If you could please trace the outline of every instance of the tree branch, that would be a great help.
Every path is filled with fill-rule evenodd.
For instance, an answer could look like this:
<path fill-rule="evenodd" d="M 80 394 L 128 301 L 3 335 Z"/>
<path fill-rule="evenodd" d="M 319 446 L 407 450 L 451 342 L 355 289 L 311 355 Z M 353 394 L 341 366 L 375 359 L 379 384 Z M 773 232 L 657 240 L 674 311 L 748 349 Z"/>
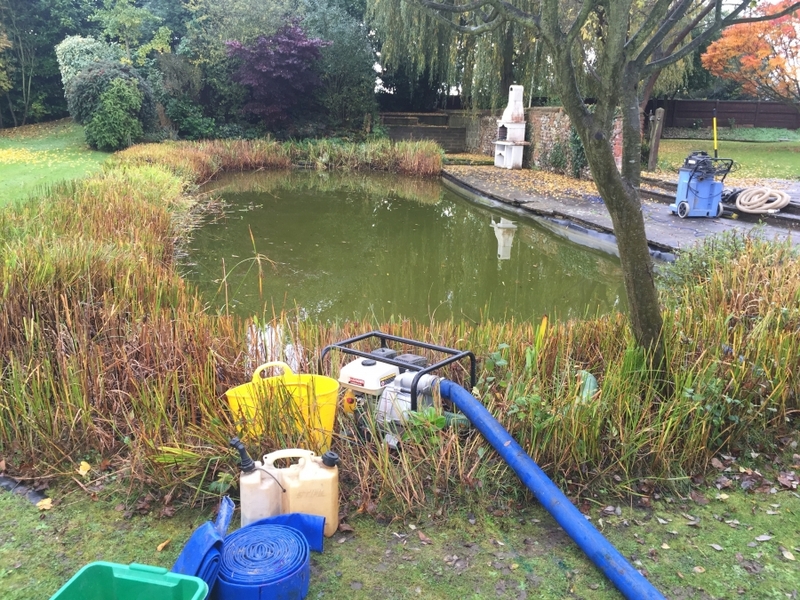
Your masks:
<path fill-rule="evenodd" d="M 725 26 L 759 22 L 767 21 L 777 19 L 792 13 L 800 9 L 800 2 L 796 2 L 787 8 L 777 13 L 755 17 L 747 17 L 730 21 Z"/>
<path fill-rule="evenodd" d="M 440 7 L 448 6 L 448 12 L 455 13 L 462 13 L 471 12 L 468 10 L 450 10 L 456 8 L 451 5 L 442 5 L 441 3 L 430 0 L 412 0 L 416 3 L 424 8 L 428 9 L 429 14 L 439 22 L 447 26 L 452 30 L 461 33 L 471 35 L 477 35 L 495 30 L 497 28 L 505 22 L 498 13 L 493 17 L 490 15 L 484 18 L 485 20 L 484 25 L 466 26 L 459 25 L 440 13 Z M 474 6 L 478 4 L 482 7 L 490 2 L 480 2 L 472 3 L 468 6 Z"/>
<path fill-rule="evenodd" d="M 644 45 L 634 62 L 641 66 L 655 51 L 661 44 L 668 34 L 675 28 L 686 13 L 694 0 L 681 0 L 675 7 L 673 11 L 663 20 L 657 30 Z"/>
<path fill-rule="evenodd" d="M 440 12 L 459 13 L 465 13 L 475 11 L 484 7 L 492 4 L 491 0 L 478 0 L 464 5 L 446 4 L 430 0 L 418 0 L 418 3 L 426 7 Z"/>
<path fill-rule="evenodd" d="M 591 1 L 585 0 L 578 15 L 567 33 L 566 40 L 567 45 L 571 45 L 585 24 L 593 9 L 598 5 L 598 1 Z"/>
<path fill-rule="evenodd" d="M 510 3 L 504 0 L 488 0 L 500 13 L 506 20 L 512 20 L 532 29 L 537 33 L 541 33 L 541 24 L 539 16 L 524 11 L 514 6 Z"/>
<path fill-rule="evenodd" d="M 724 27 L 733 23 L 738 15 L 749 6 L 750 0 L 742 0 L 727 17 L 721 17 L 721 0 L 715 0 L 716 13 L 714 23 L 689 43 L 676 52 L 670 55 L 653 61 L 644 66 L 641 71 L 641 76 L 646 76 L 655 71 L 659 70 L 676 62 L 687 56 L 699 47 L 711 39 L 711 37 Z M 646 56 L 641 58 L 646 60 Z M 800 1 L 796 4 L 800 5 Z"/>
<path fill-rule="evenodd" d="M 646 37 L 651 33 L 666 14 L 670 12 L 669 8 L 673 0 L 657 0 L 650 13 L 646 18 L 640 27 L 629 39 L 626 44 L 626 48 L 635 49 L 638 45 L 640 40 Z"/>

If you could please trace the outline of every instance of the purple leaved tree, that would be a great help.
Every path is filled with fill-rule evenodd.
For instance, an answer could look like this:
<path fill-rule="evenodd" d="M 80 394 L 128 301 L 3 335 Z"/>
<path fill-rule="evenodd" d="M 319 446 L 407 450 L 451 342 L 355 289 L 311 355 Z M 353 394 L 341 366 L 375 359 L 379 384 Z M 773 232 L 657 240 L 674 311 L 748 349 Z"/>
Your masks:
<path fill-rule="evenodd" d="M 292 110 L 304 105 L 313 91 L 322 83 L 313 66 L 321 57 L 320 48 L 331 43 L 314 37 L 310 40 L 296 22 L 283 27 L 271 37 L 260 37 L 249 47 L 237 41 L 226 42 L 230 56 L 241 59 L 241 64 L 234 75 L 234 80 L 251 89 L 251 99 L 242 109 L 258 116 L 269 126 L 288 120 Z"/>

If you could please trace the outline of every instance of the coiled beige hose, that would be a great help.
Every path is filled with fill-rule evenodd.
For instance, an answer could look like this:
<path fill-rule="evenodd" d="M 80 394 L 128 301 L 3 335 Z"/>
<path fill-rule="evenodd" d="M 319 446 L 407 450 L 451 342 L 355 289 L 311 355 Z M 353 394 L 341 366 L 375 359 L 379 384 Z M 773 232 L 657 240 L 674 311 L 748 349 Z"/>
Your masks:
<path fill-rule="evenodd" d="M 736 208 L 743 212 L 754 214 L 773 213 L 778 211 L 788 205 L 791 199 L 787 193 L 777 190 L 765 187 L 754 187 L 747 188 L 739 193 L 736 198 Z"/>

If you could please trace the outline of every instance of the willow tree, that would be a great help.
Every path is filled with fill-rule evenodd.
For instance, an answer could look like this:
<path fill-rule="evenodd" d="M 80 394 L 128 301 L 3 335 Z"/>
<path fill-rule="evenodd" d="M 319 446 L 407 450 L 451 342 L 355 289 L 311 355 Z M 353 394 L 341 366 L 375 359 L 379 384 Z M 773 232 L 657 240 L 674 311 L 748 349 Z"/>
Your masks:
<path fill-rule="evenodd" d="M 665 367 L 662 334 L 663 325 L 639 195 L 641 138 L 639 122 L 639 93 L 642 81 L 664 68 L 686 57 L 722 29 L 736 24 L 777 18 L 794 10 L 800 2 L 770 16 L 745 16 L 750 0 L 727 1 L 723 9 L 723 0 L 592 0 L 541 0 L 534 5 L 528 0 L 413 0 L 431 11 L 440 22 L 463 34 L 483 34 L 512 21 L 521 33 L 525 32 L 542 40 L 552 61 L 556 88 L 565 111 L 583 143 L 593 179 L 609 211 L 617 240 L 629 308 L 629 318 L 637 343 L 648 352 L 659 369 Z M 669 53 L 667 43 L 691 12 L 706 9 L 710 15 L 689 42 Z M 612 145 L 612 133 L 617 112 L 621 110 L 623 142 L 621 171 L 616 167 Z M 584 75 L 593 80 L 592 91 L 595 102 L 591 107 L 586 104 L 579 83 Z"/>
<path fill-rule="evenodd" d="M 426 73 L 430 80 L 445 89 L 459 88 L 462 98 L 474 107 L 488 108 L 504 105 L 507 100 L 507 87 L 513 83 L 530 82 L 534 74 L 536 44 L 533 38 L 518 35 L 518 29 L 512 21 L 506 21 L 480 35 L 469 35 L 455 30 L 428 11 L 413 2 L 402 0 L 367 0 L 367 19 L 380 44 L 381 64 L 391 70 L 403 65 L 416 78 Z"/>

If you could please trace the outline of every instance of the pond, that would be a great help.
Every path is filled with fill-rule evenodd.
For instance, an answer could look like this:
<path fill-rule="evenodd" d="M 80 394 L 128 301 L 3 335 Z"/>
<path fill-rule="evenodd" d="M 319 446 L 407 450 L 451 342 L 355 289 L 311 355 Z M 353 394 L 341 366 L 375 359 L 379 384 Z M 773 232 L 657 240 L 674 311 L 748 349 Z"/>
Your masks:
<path fill-rule="evenodd" d="M 392 316 L 427 321 L 436 320 L 537 319 L 546 314 L 551 318 L 593 315 L 624 309 L 624 292 L 618 258 L 571 243 L 516 215 L 473 204 L 447 189 L 437 180 L 422 180 L 382 174 L 338 174 L 298 171 L 232 174 L 210 184 L 224 203 L 220 214 L 208 216 L 191 241 L 183 268 L 184 276 L 198 285 L 211 310 L 229 310 L 244 316 L 270 317 L 285 309 L 301 317 L 325 320 L 372 318 L 380 323 Z"/>

